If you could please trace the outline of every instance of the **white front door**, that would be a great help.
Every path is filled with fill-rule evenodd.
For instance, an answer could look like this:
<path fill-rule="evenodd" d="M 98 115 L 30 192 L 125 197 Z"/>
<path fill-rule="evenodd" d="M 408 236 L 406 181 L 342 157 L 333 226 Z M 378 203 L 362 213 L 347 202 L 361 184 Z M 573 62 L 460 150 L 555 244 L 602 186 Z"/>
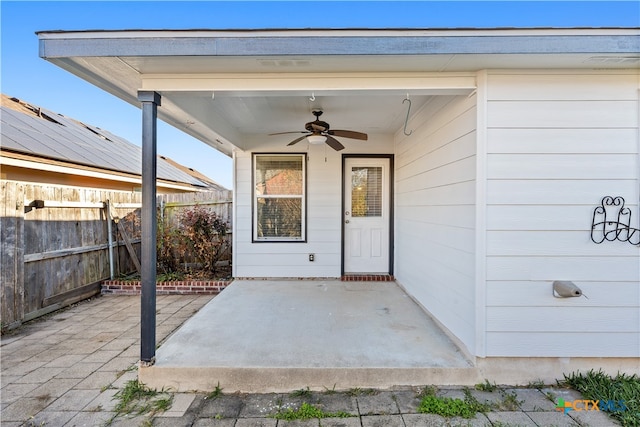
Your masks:
<path fill-rule="evenodd" d="M 390 193 L 390 158 L 345 158 L 344 191 L 345 196 L 343 217 L 344 225 L 344 274 L 389 274 Z"/>

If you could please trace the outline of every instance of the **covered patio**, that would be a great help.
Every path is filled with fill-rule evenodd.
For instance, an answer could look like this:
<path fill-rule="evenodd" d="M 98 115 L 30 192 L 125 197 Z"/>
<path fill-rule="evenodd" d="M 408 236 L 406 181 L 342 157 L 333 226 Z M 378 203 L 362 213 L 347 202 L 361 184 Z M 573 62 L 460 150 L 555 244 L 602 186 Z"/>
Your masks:
<path fill-rule="evenodd" d="M 212 390 L 219 386 L 227 391 L 258 392 L 284 392 L 308 387 L 312 389 L 386 388 L 397 385 L 452 384 L 473 384 L 478 382 L 476 370 L 456 345 L 430 317 L 394 282 L 344 282 L 336 280 L 237 280 L 190 319 L 157 350 L 155 365 L 140 368 L 140 380 L 151 387 L 169 387 L 179 391 Z"/>
<path fill-rule="evenodd" d="M 567 372 L 599 366 L 611 372 L 638 372 L 638 269 L 640 258 L 634 246 L 594 245 L 587 230 L 595 202 L 611 194 L 638 201 L 638 29 L 539 29 L 298 30 L 72 31 L 39 32 L 41 57 L 142 109 L 143 184 L 142 237 L 141 379 L 150 386 L 209 391 L 219 385 L 227 390 L 268 391 L 313 388 L 387 387 L 398 384 L 474 384 L 486 378 L 509 384 L 554 380 Z M 234 157 L 233 277 L 253 280 L 236 282 L 156 352 L 156 207 L 155 203 L 157 118 Z M 550 286 L 557 280 L 575 281 L 589 298 L 556 298 Z M 393 276 L 397 283 L 344 283 L 322 278 L 372 274 Z M 282 191 L 264 193 L 267 173 L 284 177 Z M 295 209 L 266 211 L 260 207 L 275 200 L 291 202 Z M 367 198 L 366 211 L 354 203 L 354 190 Z M 331 134 L 344 140 L 344 147 L 325 143 Z M 351 261 L 364 253 L 371 262 L 362 267 Z M 288 224 L 269 233 L 260 232 L 269 223 Z M 366 171 L 367 181 L 353 180 Z"/>

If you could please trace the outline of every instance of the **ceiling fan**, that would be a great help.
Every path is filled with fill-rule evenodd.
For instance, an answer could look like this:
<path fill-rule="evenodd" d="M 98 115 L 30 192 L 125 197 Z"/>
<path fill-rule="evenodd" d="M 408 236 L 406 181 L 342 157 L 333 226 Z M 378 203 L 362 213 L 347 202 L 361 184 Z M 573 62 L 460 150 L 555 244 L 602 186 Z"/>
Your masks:
<path fill-rule="evenodd" d="M 319 117 L 324 113 L 321 111 L 312 111 L 312 113 L 316 118 L 316 120 L 305 124 L 306 131 L 300 131 L 284 132 L 269 134 L 271 136 L 275 135 L 299 133 L 303 133 L 304 135 L 291 141 L 288 145 L 289 146 L 293 145 L 307 138 L 309 143 L 314 144 L 318 144 L 325 143 L 335 150 L 338 151 L 345 148 L 334 136 L 363 140 L 368 140 L 368 135 L 364 133 L 346 130 L 331 130 L 330 125 L 326 122 L 319 120 Z"/>

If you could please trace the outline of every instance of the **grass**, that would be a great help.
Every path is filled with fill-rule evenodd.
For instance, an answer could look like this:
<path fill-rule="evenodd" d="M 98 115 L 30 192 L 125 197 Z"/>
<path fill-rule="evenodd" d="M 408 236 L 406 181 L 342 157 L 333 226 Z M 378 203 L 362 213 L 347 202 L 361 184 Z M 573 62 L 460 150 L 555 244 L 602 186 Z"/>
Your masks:
<path fill-rule="evenodd" d="M 494 381 L 494 383 L 493 384 L 489 382 L 486 378 L 484 383 L 482 383 L 476 384 L 474 388 L 480 391 L 493 392 L 497 390 L 497 386 Z"/>
<path fill-rule="evenodd" d="M 223 395 L 222 391 L 224 389 L 221 387 L 219 381 L 213 391 L 210 392 L 206 397 L 206 399 L 215 399 Z"/>
<path fill-rule="evenodd" d="M 165 392 L 164 390 L 160 391 L 150 389 L 136 379 L 127 382 L 124 388 L 120 389 L 112 398 L 119 401 L 114 408 L 115 414 L 108 424 L 111 424 L 118 416 L 125 415 L 140 415 L 144 414 L 149 415 L 152 419 L 156 413 L 165 411 L 169 409 L 173 401 L 173 396 Z"/>
<path fill-rule="evenodd" d="M 489 405 L 482 404 L 475 399 L 468 388 L 464 390 L 465 397 L 464 400 L 455 398 L 443 397 L 436 395 L 437 388 L 427 386 L 419 393 L 418 397 L 421 398 L 420 404 L 418 407 L 418 412 L 436 414 L 448 418 L 452 417 L 473 418 L 479 412 L 485 413 L 491 409 Z"/>
<path fill-rule="evenodd" d="M 585 399 L 593 400 L 606 401 L 624 402 L 625 411 L 607 411 L 608 414 L 626 427 L 640 427 L 640 377 L 636 375 L 617 374 L 615 378 L 599 370 L 597 371 L 591 370 L 586 373 L 575 372 L 568 375 L 564 374 L 564 383 L 580 392 Z M 622 406 L 618 404 L 619 409 Z"/>
<path fill-rule="evenodd" d="M 543 380 L 537 379 L 539 380 L 530 381 L 527 386 L 529 388 L 540 390 L 545 387 L 545 384 Z"/>
<path fill-rule="evenodd" d="M 330 389 L 325 386 L 324 389 L 325 389 L 323 393 L 329 395 L 337 393 L 336 388 L 336 383 L 334 383 L 333 387 Z"/>
<path fill-rule="evenodd" d="M 269 417 L 281 420 L 292 421 L 295 420 L 304 420 L 328 418 L 342 418 L 353 417 L 354 415 L 342 411 L 338 412 L 326 412 L 316 406 L 303 402 L 298 409 L 288 408 L 284 411 L 280 410 Z"/>
<path fill-rule="evenodd" d="M 292 397 L 306 397 L 311 395 L 311 392 L 308 386 L 307 388 L 305 388 L 297 390 L 294 391 L 289 394 Z"/>
<path fill-rule="evenodd" d="M 519 401 L 515 392 L 509 393 L 505 391 L 501 391 L 502 395 L 502 400 L 499 405 L 501 409 L 504 409 L 510 411 L 516 411 L 520 409 L 520 405 L 524 401 Z"/>
<path fill-rule="evenodd" d="M 458 399 L 434 396 L 426 396 L 422 398 L 417 412 L 435 414 L 445 417 L 454 417 L 473 418 L 476 413 L 465 401 Z"/>
<path fill-rule="evenodd" d="M 378 394 L 378 390 L 373 389 L 369 388 L 364 389 L 358 388 L 351 388 L 347 393 L 348 395 L 356 397 L 362 395 L 367 396 L 374 395 Z"/>

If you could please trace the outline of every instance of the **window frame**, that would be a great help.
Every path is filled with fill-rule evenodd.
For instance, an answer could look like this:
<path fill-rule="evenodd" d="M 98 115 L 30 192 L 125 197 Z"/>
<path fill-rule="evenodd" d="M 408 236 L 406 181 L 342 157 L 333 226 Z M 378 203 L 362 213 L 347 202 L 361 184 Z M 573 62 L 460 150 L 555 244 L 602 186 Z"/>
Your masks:
<path fill-rule="evenodd" d="M 307 199 L 307 153 L 299 153 L 265 152 L 263 153 L 252 153 L 251 179 L 252 217 L 252 243 L 307 243 Z M 290 195 L 274 195 L 266 198 L 300 198 L 301 202 L 301 237 L 297 238 L 283 237 L 258 237 L 258 215 L 257 202 L 258 198 L 265 198 L 264 195 L 258 195 L 256 189 L 256 174 L 257 160 L 260 156 L 279 157 L 300 157 L 302 166 L 302 193 L 300 196 Z"/>

